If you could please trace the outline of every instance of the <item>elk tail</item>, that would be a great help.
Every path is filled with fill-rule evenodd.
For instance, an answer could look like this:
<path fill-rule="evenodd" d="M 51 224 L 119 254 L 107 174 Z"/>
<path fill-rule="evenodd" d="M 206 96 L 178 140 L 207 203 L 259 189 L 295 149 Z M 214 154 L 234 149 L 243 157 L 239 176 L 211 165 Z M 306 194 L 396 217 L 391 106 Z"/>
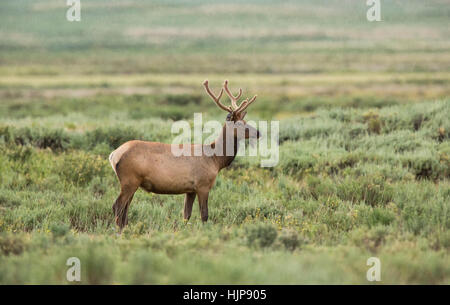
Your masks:
<path fill-rule="evenodd" d="M 109 155 L 109 161 L 117 177 L 119 177 L 118 174 L 118 166 L 123 156 L 128 150 L 129 149 L 131 144 L 132 144 L 131 141 L 130 141 L 123 144 L 115 150 Z"/>
<path fill-rule="evenodd" d="M 109 161 L 116 175 L 117 175 L 117 173 L 116 166 L 118 162 L 116 161 L 114 157 L 115 151 L 113 151 L 109 156 Z"/>

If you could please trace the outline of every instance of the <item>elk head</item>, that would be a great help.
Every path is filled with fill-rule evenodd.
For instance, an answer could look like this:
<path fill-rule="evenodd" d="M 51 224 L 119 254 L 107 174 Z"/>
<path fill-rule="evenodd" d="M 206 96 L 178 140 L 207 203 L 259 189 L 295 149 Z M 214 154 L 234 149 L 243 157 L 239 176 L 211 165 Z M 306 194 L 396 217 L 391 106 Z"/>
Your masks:
<path fill-rule="evenodd" d="M 211 91 L 208 84 L 208 80 L 205 80 L 203 84 L 207 93 L 213 100 L 219 108 L 223 110 L 228 112 L 226 119 L 226 124 L 230 123 L 234 123 L 234 137 L 239 139 L 260 138 L 260 133 L 255 128 L 247 123 L 244 118 L 247 113 L 245 110 L 256 100 L 256 95 L 252 98 L 250 100 L 247 98 L 240 103 L 239 105 L 237 104 L 242 94 L 242 88 L 239 89 L 239 93 L 235 96 L 232 94 L 228 87 L 228 80 L 225 81 L 221 90 L 217 96 Z M 223 105 L 220 101 L 224 91 L 227 94 L 231 101 L 231 106 L 227 106 Z"/>

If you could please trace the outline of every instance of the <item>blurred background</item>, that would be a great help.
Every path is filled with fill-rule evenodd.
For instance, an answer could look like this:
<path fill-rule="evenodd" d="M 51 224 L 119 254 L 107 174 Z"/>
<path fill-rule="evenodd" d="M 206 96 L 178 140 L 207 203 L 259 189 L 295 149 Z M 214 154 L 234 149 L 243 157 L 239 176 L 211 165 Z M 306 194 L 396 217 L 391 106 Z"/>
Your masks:
<path fill-rule="evenodd" d="M 230 79 L 232 87 L 243 86 L 247 95 L 258 93 L 261 100 L 271 100 L 267 103 L 259 101 L 255 105 L 264 116 L 287 116 L 297 112 L 311 111 L 321 106 L 338 105 L 365 107 L 435 99 L 449 95 L 450 44 L 448 23 L 450 7 L 447 0 L 417 1 L 381 0 L 381 22 L 370 22 L 365 18 L 368 7 L 365 2 L 355 0 L 331 1 L 149 1 L 129 0 L 123 1 L 81 0 L 81 22 L 66 21 L 66 1 L 18 1 L 3 1 L 0 13 L 0 94 L 3 98 L 2 107 L 5 111 L 5 99 L 43 101 L 65 99 L 97 99 L 97 95 L 120 95 L 131 104 L 112 103 L 109 108 L 144 116 L 162 110 L 153 108 L 159 102 L 148 100 L 136 112 L 133 95 L 148 96 L 154 94 L 184 94 L 204 97 L 201 81 L 209 77 L 213 87 L 221 85 L 224 78 Z M 176 119 L 192 114 L 167 111 L 163 115 Z"/>

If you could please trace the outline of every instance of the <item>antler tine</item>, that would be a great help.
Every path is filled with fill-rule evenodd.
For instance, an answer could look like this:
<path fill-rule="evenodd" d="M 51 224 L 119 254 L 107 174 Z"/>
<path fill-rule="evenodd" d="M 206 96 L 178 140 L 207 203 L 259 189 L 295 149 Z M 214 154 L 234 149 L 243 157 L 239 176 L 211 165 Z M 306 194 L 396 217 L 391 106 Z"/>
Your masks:
<path fill-rule="evenodd" d="M 235 111 L 235 113 L 237 113 L 241 112 L 241 110 L 248 102 L 248 98 L 244 99 L 246 100 L 243 100 L 239 106 Z"/>
<path fill-rule="evenodd" d="M 239 107 L 239 109 L 234 112 L 236 112 L 240 113 L 244 111 L 245 111 L 246 108 L 256 100 L 257 96 L 256 94 L 250 101 L 247 99 L 243 101 Z"/>
<path fill-rule="evenodd" d="M 224 89 L 222 88 L 218 96 L 216 97 L 209 88 L 208 81 L 209 80 L 205 80 L 203 83 L 203 87 L 204 86 L 206 91 L 211 98 L 212 98 L 219 108 L 228 112 L 232 112 L 233 110 L 228 105 L 228 107 L 223 105 L 220 101 L 220 99 L 222 96 Z"/>
<path fill-rule="evenodd" d="M 228 80 L 225 80 L 223 87 L 224 88 L 226 93 L 229 97 L 231 101 L 232 105 L 234 111 L 238 110 L 241 107 L 242 103 L 238 107 L 237 103 L 236 103 L 241 96 L 242 94 L 242 90 L 243 89 L 239 88 L 239 92 L 237 96 L 236 97 L 232 94 L 228 88 Z"/>

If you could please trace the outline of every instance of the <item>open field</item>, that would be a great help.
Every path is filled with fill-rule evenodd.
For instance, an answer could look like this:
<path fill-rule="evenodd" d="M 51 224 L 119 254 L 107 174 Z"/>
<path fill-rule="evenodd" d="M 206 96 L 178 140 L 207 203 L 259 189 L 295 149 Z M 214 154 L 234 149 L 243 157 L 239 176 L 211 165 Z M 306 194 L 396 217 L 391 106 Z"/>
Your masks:
<path fill-rule="evenodd" d="M 134 283 L 163 284 L 239 284 L 366 283 L 367 259 L 374 256 L 382 260 L 382 284 L 424 283 L 429 284 L 450 284 L 450 30 L 447 25 L 450 7 L 446 1 L 382 1 L 382 22 L 367 23 L 365 1 L 246 1 L 246 5 L 236 1 L 82 1 L 82 22 L 66 22 L 64 2 L 15 0 L 0 3 L 0 284 L 31 283 L 66 284 L 67 257 L 79 257 L 82 265 L 82 284 Z M 111 207 L 119 191 L 119 184 L 106 158 L 112 150 L 129 139 L 171 142 L 174 136 L 170 131 L 173 122 L 182 119 L 193 121 L 193 112 L 202 112 L 205 119 L 224 120 L 225 116 L 205 95 L 200 83 L 207 77 L 215 89 L 227 78 L 233 88 L 241 85 L 246 95 L 258 94 L 258 100 L 249 109 L 248 119 L 280 120 L 280 162 L 273 168 L 259 168 L 259 158 L 239 157 L 219 175 L 209 199 L 210 219 L 202 225 L 196 203 L 189 223 L 182 222 L 183 196 L 154 195 L 138 190 L 129 209 L 129 224 L 121 236 L 117 236 Z"/>

